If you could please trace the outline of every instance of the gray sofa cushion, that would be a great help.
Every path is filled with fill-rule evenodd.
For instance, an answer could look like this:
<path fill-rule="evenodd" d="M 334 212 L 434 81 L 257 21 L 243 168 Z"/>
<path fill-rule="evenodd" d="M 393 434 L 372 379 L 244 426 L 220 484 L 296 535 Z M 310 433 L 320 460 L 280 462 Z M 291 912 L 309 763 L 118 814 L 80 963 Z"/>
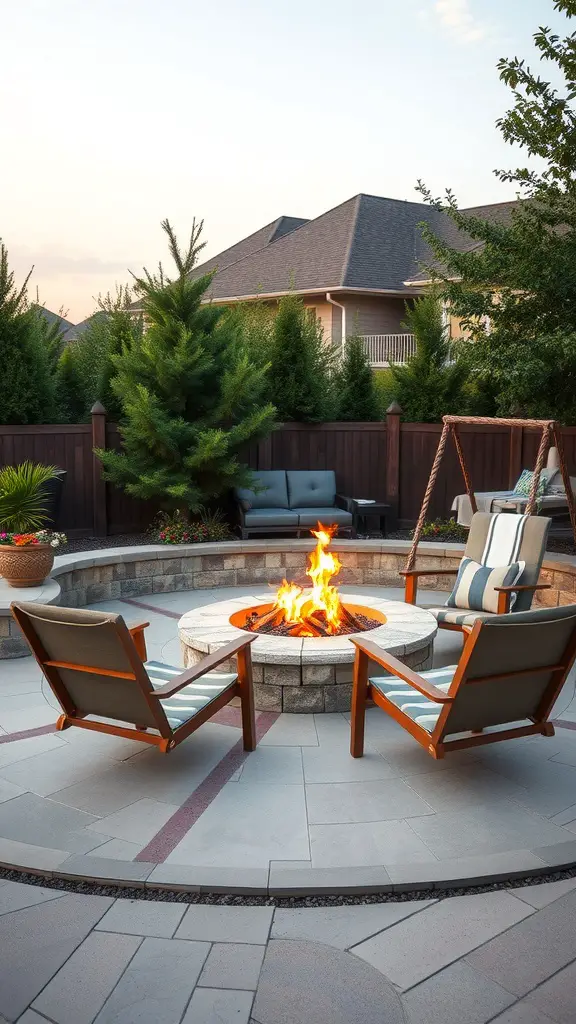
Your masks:
<path fill-rule="evenodd" d="M 289 508 L 286 476 L 286 472 L 282 470 L 275 471 L 260 471 L 255 474 L 255 479 L 266 489 L 256 492 L 248 488 L 236 488 L 234 493 L 237 501 L 241 503 L 244 508 L 262 509 L 267 508 Z"/>
<path fill-rule="evenodd" d="M 304 508 L 335 507 L 336 486 L 335 472 L 331 470 L 320 470 L 316 471 L 287 471 L 288 495 L 290 508 Z"/>
<path fill-rule="evenodd" d="M 298 525 L 298 515 L 294 512 L 287 509 L 273 508 L 265 508 L 263 509 L 256 509 L 246 512 L 244 518 L 244 524 L 246 528 L 264 527 L 286 527 Z"/>
<path fill-rule="evenodd" d="M 298 525 L 304 527 L 311 528 L 315 528 L 319 521 L 324 525 L 329 525 L 336 524 L 340 526 L 351 527 L 353 520 L 352 514 L 345 510 L 334 507 L 317 507 L 315 508 L 295 508 L 291 511 L 298 514 Z"/>

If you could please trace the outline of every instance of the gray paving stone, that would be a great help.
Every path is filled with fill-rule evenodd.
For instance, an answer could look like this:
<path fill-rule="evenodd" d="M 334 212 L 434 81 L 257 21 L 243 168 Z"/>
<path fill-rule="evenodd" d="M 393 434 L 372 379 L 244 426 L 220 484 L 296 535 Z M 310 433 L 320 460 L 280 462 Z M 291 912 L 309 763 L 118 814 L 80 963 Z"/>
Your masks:
<path fill-rule="evenodd" d="M 523 996 L 573 960 L 576 949 L 576 892 L 572 892 L 533 914 L 530 918 L 471 952 L 467 958 L 469 964 L 518 996 Z"/>
<path fill-rule="evenodd" d="M 65 895 L 58 899 L 0 917 L 0 1011 L 11 1020 L 15 1020 L 35 998 L 85 938 L 111 904 L 111 899 L 94 896 Z"/>
<path fill-rule="evenodd" d="M 468 811 L 462 810 L 446 812 L 411 818 L 410 826 L 429 848 L 435 856 L 441 859 L 458 856 L 474 855 L 519 849 L 531 849 L 537 856 L 541 856 L 539 849 L 534 849 L 561 842 L 566 839 L 566 833 L 560 828 L 551 824 L 548 820 L 511 801 L 501 801 L 492 806 L 482 805 L 470 807 Z"/>
<path fill-rule="evenodd" d="M 320 738 L 320 747 L 308 747 L 302 749 L 305 780 L 307 784 L 339 783 L 380 780 L 395 778 L 397 774 L 380 753 L 368 749 L 362 758 L 352 758 L 349 753 L 349 734 L 345 742 L 325 744 Z"/>
<path fill-rule="evenodd" d="M 554 1024 L 551 1018 L 532 1005 L 526 1000 L 521 1000 L 493 1020 L 493 1024 Z"/>
<path fill-rule="evenodd" d="M 144 884 L 144 882 L 153 870 L 154 864 L 143 862 L 132 862 L 106 858 L 95 855 L 72 855 L 60 864 L 59 873 L 62 877 L 79 878 L 95 881 L 106 881 L 111 879 L 115 881 L 124 881 L 132 885 Z"/>
<path fill-rule="evenodd" d="M 226 942 L 263 944 L 267 942 L 274 911 L 274 907 L 233 907 L 203 904 L 197 904 L 189 907 L 176 933 L 177 938 L 199 940 L 222 943 Z"/>
<path fill-rule="evenodd" d="M 94 816 L 37 796 L 32 793 L 26 793 L 0 805 L 0 835 L 4 838 L 36 845 L 67 850 L 72 853 L 82 853 L 90 851 L 101 843 L 101 839 L 83 830 L 97 820 Z"/>
<path fill-rule="evenodd" d="M 351 947 L 431 905 L 432 900 L 415 900 L 415 901 L 369 905 L 316 908 L 276 909 L 270 936 L 275 939 L 295 939 L 319 942 L 344 950 Z"/>
<path fill-rule="evenodd" d="M 240 774 L 240 782 L 243 784 L 248 782 L 266 784 L 277 783 L 296 784 L 303 785 L 303 775 L 301 751 L 299 747 L 274 746 L 258 747 L 245 761 Z"/>
<path fill-rule="evenodd" d="M 156 901 L 134 900 L 119 898 L 107 912 L 96 927 L 100 930 L 143 936 L 163 938 L 172 938 L 186 910 L 185 904 L 173 903 Z M 193 938 L 201 938 L 201 936 L 189 936 Z"/>
<path fill-rule="evenodd" d="M 252 991 L 256 990 L 265 949 L 264 945 L 232 943 L 216 943 L 212 947 L 198 983 L 201 987 L 247 990 Z"/>
<path fill-rule="evenodd" d="M 385 781 L 375 781 L 335 784 L 313 784 L 306 787 L 309 824 L 349 823 L 385 821 L 415 816 L 433 815 L 432 808 L 400 779 Z"/>
<path fill-rule="evenodd" d="M 576 863 L 576 840 L 570 840 L 565 842 L 559 842 L 552 845 L 543 846 L 535 848 L 532 852 L 546 863 L 553 867 L 571 866 Z"/>
<path fill-rule="evenodd" d="M 180 1021 L 195 985 L 210 947 L 207 943 L 187 942 L 146 937 L 108 1000 L 96 1018 L 95 1024 L 169 1024 Z"/>
<path fill-rule="evenodd" d="M 239 868 L 209 867 L 181 864 L 164 863 L 156 866 L 150 874 L 146 882 L 146 887 L 152 889 L 156 887 L 172 889 L 176 891 L 186 890 L 217 893 L 221 892 L 241 894 L 267 894 L 269 867 L 253 868 Z"/>
<path fill-rule="evenodd" d="M 175 804 L 166 803 L 146 798 L 137 801 L 108 816 L 103 818 L 88 826 L 89 830 L 107 837 L 113 837 L 144 845 L 150 841 L 180 807 Z"/>
<path fill-rule="evenodd" d="M 572 890 L 576 888 L 576 878 L 571 878 L 552 882 L 513 888 L 509 890 L 513 895 L 527 903 L 536 909 L 541 909 Z"/>
<path fill-rule="evenodd" d="M 576 1017 L 576 962 L 573 962 L 555 975 L 526 997 L 527 1001 L 540 1011 L 547 1014 L 559 1024 L 573 1024 Z"/>
<path fill-rule="evenodd" d="M 507 1008 L 515 1001 L 515 997 L 500 986 L 490 981 L 463 962 L 458 962 L 446 968 L 406 993 L 403 1000 L 410 1019 L 420 1024 L 485 1024 L 493 1019 L 494 1015 Z"/>
<path fill-rule="evenodd" d="M 352 949 L 355 954 L 373 965 L 401 989 L 408 989 L 465 955 L 488 940 L 504 931 L 534 912 L 532 908 L 504 892 L 494 892 L 446 899 L 395 925 Z"/>
<path fill-rule="evenodd" d="M 93 931 L 58 972 L 34 1002 L 34 1008 L 59 1024 L 90 1024 L 105 1002 L 140 945 L 140 938 L 129 935 L 101 934 Z"/>
<path fill-rule="evenodd" d="M 284 896 L 292 896 L 312 894 L 325 894 L 367 893 L 391 891 L 393 887 L 386 869 L 379 866 L 356 867 L 352 872 L 348 867 L 316 868 L 312 867 L 305 871 L 300 868 L 291 868 L 277 867 L 271 862 L 269 885 L 269 895 Z"/>
<path fill-rule="evenodd" d="M 29 869 L 43 873 L 49 873 L 54 869 L 60 866 L 69 856 L 68 851 L 52 849 L 6 839 L 0 838 L 0 865 L 7 867 L 14 867 L 22 869 Z"/>
<path fill-rule="evenodd" d="M 296 714 L 282 714 L 259 742 L 259 746 L 318 746 L 318 740 L 313 715 L 309 716 Z"/>
<path fill-rule="evenodd" d="M 405 1018 L 399 998 L 387 980 L 375 970 L 349 954 L 318 943 L 276 940 L 269 943 L 252 1013 L 254 1021 L 264 1024 L 363 1024 L 404 1024 Z"/>
<path fill-rule="evenodd" d="M 313 866 L 327 868 L 366 866 L 382 864 L 388 869 L 392 865 L 400 865 L 407 870 L 418 862 L 430 862 L 432 852 L 414 832 L 407 821 L 383 821 L 375 820 L 341 824 L 318 824 L 309 826 L 311 856 Z"/>
<path fill-rule="evenodd" d="M 46 1024 L 46 1018 L 35 1012 L 33 1009 L 29 1008 L 24 1014 L 24 1015 L 18 1018 L 18 1024 Z M 0 1024 L 9 1024 L 4 1017 L 0 1017 Z"/>
<path fill-rule="evenodd" d="M 196 988 L 187 1011 L 181 1024 L 248 1024 L 253 1000 L 253 993 L 245 991 L 221 990 L 202 988 Z"/>
<path fill-rule="evenodd" d="M 9 913 L 56 899 L 61 898 L 64 894 L 57 890 L 19 883 L 7 881 L 0 888 L 0 916 Z"/>
<path fill-rule="evenodd" d="M 528 873 L 537 873 L 545 870 L 545 862 L 529 850 L 515 850 L 475 856 L 454 857 L 420 863 L 407 862 L 386 865 L 395 889 L 400 891 L 412 888 L 419 884 L 436 889 L 447 889 L 455 883 L 474 885 L 493 880 L 505 880 L 524 876 Z"/>

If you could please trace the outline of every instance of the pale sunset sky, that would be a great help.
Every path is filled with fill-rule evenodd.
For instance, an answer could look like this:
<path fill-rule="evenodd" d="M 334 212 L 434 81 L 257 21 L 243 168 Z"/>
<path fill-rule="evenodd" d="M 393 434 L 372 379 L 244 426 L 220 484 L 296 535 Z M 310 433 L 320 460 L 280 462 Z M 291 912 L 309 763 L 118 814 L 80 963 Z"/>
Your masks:
<path fill-rule="evenodd" d="M 415 201 L 414 183 L 422 177 L 437 195 L 450 185 L 464 206 L 515 198 L 492 174 L 493 169 L 518 162 L 494 126 L 510 100 L 494 66 L 500 56 L 534 56 L 531 35 L 541 23 L 564 29 L 566 22 L 552 11 L 552 0 L 299 0 L 5 0 L 0 0 L 0 205 L 0 231 L 19 281 L 33 263 L 31 294 L 54 311 L 63 308 L 74 323 L 94 312 L 94 296 L 130 279 L 128 271 L 156 265 L 166 252 L 159 221 L 168 216 L 182 237 L 187 236 L 193 217 L 205 219 L 206 259 L 282 214 L 311 218 L 361 192 Z"/>

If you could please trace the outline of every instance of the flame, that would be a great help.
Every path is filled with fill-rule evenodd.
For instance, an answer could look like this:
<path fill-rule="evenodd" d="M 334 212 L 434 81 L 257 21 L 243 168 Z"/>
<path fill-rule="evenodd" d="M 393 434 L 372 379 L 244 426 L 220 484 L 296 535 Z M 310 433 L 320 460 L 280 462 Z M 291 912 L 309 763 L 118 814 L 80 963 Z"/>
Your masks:
<path fill-rule="evenodd" d="M 317 529 L 310 531 L 317 540 L 317 545 L 309 557 L 306 572 L 312 582 L 312 586 L 307 589 L 284 580 L 277 592 L 274 608 L 282 612 L 284 621 L 290 624 L 306 627 L 306 619 L 312 614 L 320 612 L 325 616 L 328 633 L 336 633 L 341 623 L 341 604 L 337 588 L 331 584 L 331 580 L 340 572 L 341 564 L 336 555 L 327 549 L 337 527 L 318 524 Z M 304 631 L 299 635 L 307 635 Z"/>

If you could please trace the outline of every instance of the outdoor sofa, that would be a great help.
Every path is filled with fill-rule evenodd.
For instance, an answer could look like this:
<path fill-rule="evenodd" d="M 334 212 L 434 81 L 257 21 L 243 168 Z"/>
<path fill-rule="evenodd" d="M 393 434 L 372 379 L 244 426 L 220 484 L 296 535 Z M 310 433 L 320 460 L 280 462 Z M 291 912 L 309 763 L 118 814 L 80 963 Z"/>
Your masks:
<path fill-rule="evenodd" d="M 353 515 L 348 509 L 348 499 L 336 493 L 336 480 L 334 470 L 291 471 L 273 470 L 269 471 L 258 471 L 255 475 L 254 489 L 235 488 L 234 495 L 237 504 L 239 527 L 242 539 L 248 538 L 251 534 L 274 533 L 308 533 L 319 521 L 325 525 L 337 525 L 339 532 L 346 531 L 353 534 Z"/>

